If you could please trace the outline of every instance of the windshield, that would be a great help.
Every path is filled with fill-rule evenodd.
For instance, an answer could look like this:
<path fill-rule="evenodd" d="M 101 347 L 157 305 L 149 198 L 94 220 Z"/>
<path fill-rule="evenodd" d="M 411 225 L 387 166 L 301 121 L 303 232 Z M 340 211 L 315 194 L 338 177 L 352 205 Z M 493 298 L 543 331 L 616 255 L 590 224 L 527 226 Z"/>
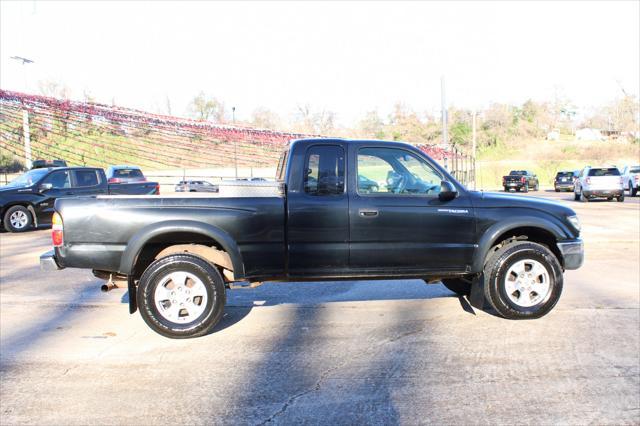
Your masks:
<path fill-rule="evenodd" d="M 6 187 L 26 187 L 30 186 L 39 181 L 42 177 L 46 175 L 49 171 L 48 169 L 34 169 L 16 178 L 7 184 Z"/>

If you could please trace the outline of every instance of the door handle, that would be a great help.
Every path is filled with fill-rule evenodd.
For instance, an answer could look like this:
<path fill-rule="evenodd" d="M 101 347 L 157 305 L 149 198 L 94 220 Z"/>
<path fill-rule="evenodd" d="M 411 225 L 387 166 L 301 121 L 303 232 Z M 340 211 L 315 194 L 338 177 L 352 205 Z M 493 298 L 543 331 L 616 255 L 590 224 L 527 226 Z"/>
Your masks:
<path fill-rule="evenodd" d="M 378 216 L 378 210 L 362 209 L 359 210 L 359 215 L 362 217 L 373 217 Z"/>

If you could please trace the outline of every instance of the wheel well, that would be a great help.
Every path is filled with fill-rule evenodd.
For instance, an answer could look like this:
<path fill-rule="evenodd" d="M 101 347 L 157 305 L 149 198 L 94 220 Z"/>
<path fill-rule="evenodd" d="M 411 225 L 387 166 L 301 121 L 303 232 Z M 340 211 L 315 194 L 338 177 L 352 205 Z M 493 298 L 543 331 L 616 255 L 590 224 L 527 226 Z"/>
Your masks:
<path fill-rule="evenodd" d="M 132 272 L 133 277 L 139 278 L 150 264 L 155 260 L 160 253 L 170 248 L 175 248 L 175 252 L 191 252 L 200 256 L 217 264 L 224 263 L 223 267 L 226 269 L 234 270 L 228 255 L 217 241 L 212 238 L 202 234 L 190 232 L 171 232 L 154 237 L 147 241 L 140 251 L 136 259 Z M 222 253 L 217 259 L 211 259 L 216 255 L 206 252 L 207 248 L 213 252 Z M 227 259 L 226 263 L 221 259 Z M 165 252 L 167 255 L 171 250 Z"/>
<path fill-rule="evenodd" d="M 563 258 L 556 244 L 557 240 L 555 236 L 549 231 L 542 228 L 534 227 L 519 227 L 506 231 L 497 238 L 494 245 L 490 250 L 487 257 L 494 251 L 506 244 L 512 241 L 524 241 L 524 240 L 541 244 L 545 246 L 552 251 L 562 265 L 563 263 Z"/>

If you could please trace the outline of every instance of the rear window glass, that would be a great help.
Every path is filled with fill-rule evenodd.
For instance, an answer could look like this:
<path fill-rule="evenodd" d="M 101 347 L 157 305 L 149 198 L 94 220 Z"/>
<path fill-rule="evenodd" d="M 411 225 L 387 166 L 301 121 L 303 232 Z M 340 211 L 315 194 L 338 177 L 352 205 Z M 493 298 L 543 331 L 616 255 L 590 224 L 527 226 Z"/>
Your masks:
<path fill-rule="evenodd" d="M 143 177 L 143 173 L 138 169 L 116 169 L 114 172 L 114 177 L 125 178 L 134 178 Z"/>
<path fill-rule="evenodd" d="M 640 173 L 640 167 L 632 167 L 629 172 L 632 173 Z"/>
<path fill-rule="evenodd" d="M 276 174 L 276 179 L 280 180 L 284 180 L 285 168 L 286 163 L 289 150 L 285 150 L 281 155 L 281 156 L 278 163 Z"/>
<path fill-rule="evenodd" d="M 620 176 L 620 171 L 616 168 L 598 168 L 596 169 L 590 169 L 588 175 L 589 176 L 597 177 L 600 176 Z"/>
<path fill-rule="evenodd" d="M 526 175 L 528 173 L 525 171 L 512 171 L 511 170 L 510 175 L 518 175 L 518 176 L 522 175 Z"/>
<path fill-rule="evenodd" d="M 565 177 L 571 177 L 575 174 L 572 172 L 558 172 L 556 176 L 556 177 L 560 178 Z"/>

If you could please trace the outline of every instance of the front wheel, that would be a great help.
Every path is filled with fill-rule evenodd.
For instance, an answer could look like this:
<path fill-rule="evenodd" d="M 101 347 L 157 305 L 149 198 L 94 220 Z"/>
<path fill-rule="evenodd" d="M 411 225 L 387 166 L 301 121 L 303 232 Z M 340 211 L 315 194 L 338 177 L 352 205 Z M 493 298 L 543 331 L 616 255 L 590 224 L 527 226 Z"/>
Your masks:
<path fill-rule="evenodd" d="M 9 232 L 24 232 L 32 227 L 33 221 L 31 214 L 27 208 L 23 206 L 18 205 L 12 207 L 7 210 L 4 216 L 3 222 L 5 229 Z"/>
<path fill-rule="evenodd" d="M 459 296 L 468 296 L 471 291 L 471 282 L 468 281 L 461 278 L 451 278 L 447 279 L 443 279 L 441 280 L 444 286 L 448 289 L 454 293 Z"/>
<path fill-rule="evenodd" d="M 223 280 L 217 269 L 211 264 L 199 257 L 187 254 L 175 254 L 156 260 L 145 270 L 139 282 L 137 293 L 138 307 L 145 322 L 157 333 L 170 338 L 186 338 L 197 337 L 207 334 L 222 318 L 225 301 L 225 289 Z"/>
<path fill-rule="evenodd" d="M 532 319 L 541 317 L 548 313 L 557 303 L 562 292 L 563 284 L 562 268 L 557 258 L 549 249 L 542 245 L 530 242 L 518 242 L 505 245 L 493 254 L 485 266 L 483 275 L 485 296 L 489 302 L 500 315 L 508 319 Z"/>

